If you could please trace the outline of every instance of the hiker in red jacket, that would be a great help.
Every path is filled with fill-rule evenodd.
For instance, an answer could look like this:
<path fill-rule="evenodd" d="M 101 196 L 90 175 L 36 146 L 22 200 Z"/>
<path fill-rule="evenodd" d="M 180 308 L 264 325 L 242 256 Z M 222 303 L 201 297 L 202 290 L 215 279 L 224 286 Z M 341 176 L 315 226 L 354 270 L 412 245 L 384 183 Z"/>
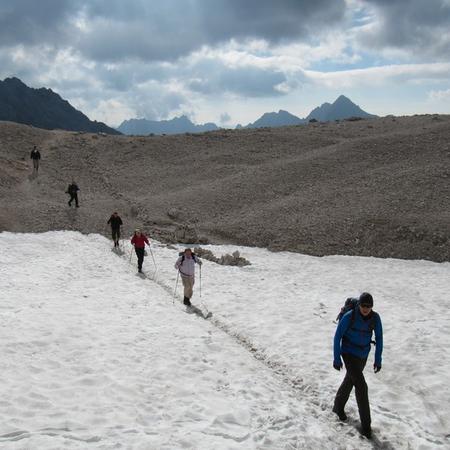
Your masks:
<path fill-rule="evenodd" d="M 150 245 L 148 238 L 142 233 L 141 233 L 140 229 L 136 229 L 134 234 L 131 240 L 131 244 L 134 245 L 138 261 L 138 272 L 142 274 L 142 266 L 144 258 L 145 248 L 145 244 Z"/>

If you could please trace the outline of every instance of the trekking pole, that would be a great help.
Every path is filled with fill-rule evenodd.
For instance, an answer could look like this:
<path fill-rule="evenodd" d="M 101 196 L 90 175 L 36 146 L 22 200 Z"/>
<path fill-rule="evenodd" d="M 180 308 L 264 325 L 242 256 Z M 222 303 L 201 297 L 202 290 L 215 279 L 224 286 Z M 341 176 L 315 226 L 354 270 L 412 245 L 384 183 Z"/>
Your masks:
<path fill-rule="evenodd" d="M 202 298 L 201 291 L 202 286 L 201 265 L 199 265 L 200 283 L 200 293 L 199 291 L 200 297 L 200 301 L 203 308 L 206 312 L 206 314 L 204 313 L 205 318 L 210 318 L 212 314 L 210 312 L 208 308 L 204 302 Z"/>
<path fill-rule="evenodd" d="M 177 275 L 175 287 L 173 297 L 173 305 L 174 303 L 176 293 L 177 287 L 179 276 L 179 271 L 177 271 Z"/>
<path fill-rule="evenodd" d="M 130 253 L 129 263 L 131 263 L 133 252 L 133 248 L 131 248 Z"/>
<path fill-rule="evenodd" d="M 120 237 L 119 240 L 119 246 L 122 252 L 123 251 L 125 254 L 125 239 L 123 239 L 124 234 L 124 227 L 122 227 L 120 231 L 121 231 L 122 240 Z"/>
<path fill-rule="evenodd" d="M 157 266 L 154 258 L 153 253 L 150 246 L 149 247 L 150 253 L 155 267 L 155 271 L 157 270 Z"/>
<path fill-rule="evenodd" d="M 202 295 L 202 293 L 201 295 L 202 285 L 202 276 L 201 265 L 199 265 L 200 283 L 200 299 Z"/>

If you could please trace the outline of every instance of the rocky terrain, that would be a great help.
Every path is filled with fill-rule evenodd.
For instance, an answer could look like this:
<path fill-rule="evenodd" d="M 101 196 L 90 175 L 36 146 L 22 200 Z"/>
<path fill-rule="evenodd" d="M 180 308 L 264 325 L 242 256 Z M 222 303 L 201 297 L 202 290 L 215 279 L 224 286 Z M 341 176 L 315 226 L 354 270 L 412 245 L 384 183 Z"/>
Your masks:
<path fill-rule="evenodd" d="M 310 124 L 288 127 L 214 131 L 205 133 L 168 136 L 137 137 L 44 130 L 8 122 L 0 122 L 0 231 L 33 232 L 60 229 L 72 229 L 87 233 L 94 232 L 109 233 L 106 222 L 112 212 L 117 209 L 125 223 L 125 234 L 129 235 L 138 224 L 152 236 L 168 241 L 231 243 L 267 247 L 274 250 L 290 250 L 316 255 L 343 254 L 450 261 L 450 116 L 427 115 Z M 72 178 L 80 185 L 80 209 L 69 208 L 65 191 Z M 35 144 L 43 155 L 38 176 L 33 174 L 29 153 Z"/>

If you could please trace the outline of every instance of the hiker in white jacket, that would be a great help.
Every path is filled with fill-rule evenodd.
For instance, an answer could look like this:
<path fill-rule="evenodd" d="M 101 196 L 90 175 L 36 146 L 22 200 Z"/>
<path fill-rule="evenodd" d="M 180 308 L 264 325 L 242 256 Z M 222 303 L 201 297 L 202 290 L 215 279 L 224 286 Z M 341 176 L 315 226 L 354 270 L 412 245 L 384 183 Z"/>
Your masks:
<path fill-rule="evenodd" d="M 184 298 L 183 303 L 188 306 L 192 306 L 190 300 L 193 294 L 193 288 L 195 280 L 195 264 L 203 265 L 198 257 L 194 254 L 190 248 L 186 248 L 180 255 L 175 264 L 175 268 L 179 271 L 182 281 L 184 288 Z"/>

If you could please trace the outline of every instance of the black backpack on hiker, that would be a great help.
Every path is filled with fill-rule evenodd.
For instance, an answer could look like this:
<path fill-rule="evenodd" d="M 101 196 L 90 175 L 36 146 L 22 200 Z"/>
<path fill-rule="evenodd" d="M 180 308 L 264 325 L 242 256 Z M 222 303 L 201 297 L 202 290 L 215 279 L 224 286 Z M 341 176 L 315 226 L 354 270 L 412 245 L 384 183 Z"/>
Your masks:
<path fill-rule="evenodd" d="M 336 323 L 339 323 L 342 318 L 347 312 L 352 311 L 350 323 L 346 331 L 347 332 L 353 326 L 355 319 L 355 311 L 359 304 L 359 299 L 355 298 L 347 298 L 339 313 L 336 318 Z M 369 329 L 372 333 L 375 328 L 375 322 L 379 314 L 372 310 L 370 319 L 369 320 Z M 371 341 L 371 343 L 375 344 L 375 341 Z"/>
<path fill-rule="evenodd" d="M 185 259 L 185 252 L 183 251 L 184 252 L 179 252 L 179 257 L 181 257 L 180 266 L 182 265 Z M 198 260 L 197 255 L 193 252 L 191 252 L 191 255 L 194 261 L 194 262 L 198 262 Z"/>

